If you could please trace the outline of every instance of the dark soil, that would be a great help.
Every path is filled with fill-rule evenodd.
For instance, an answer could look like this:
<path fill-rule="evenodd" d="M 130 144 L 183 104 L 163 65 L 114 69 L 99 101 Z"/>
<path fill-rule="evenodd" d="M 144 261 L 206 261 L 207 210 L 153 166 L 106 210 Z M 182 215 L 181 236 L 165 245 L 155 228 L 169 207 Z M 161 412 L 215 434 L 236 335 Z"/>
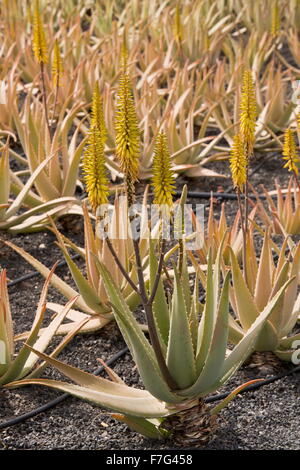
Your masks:
<path fill-rule="evenodd" d="M 0 448 L 13 449 L 131 449 L 173 449 L 172 441 L 161 442 L 145 439 L 113 419 L 108 411 L 70 397 L 65 401 L 48 411 L 17 425 L 0 431 Z M 248 392 L 238 397 L 225 409 L 219 414 L 219 424 L 213 440 L 205 449 L 300 449 L 300 374 L 294 374 L 261 388 L 254 392 Z M 108 359 L 125 345 L 116 326 L 113 322 L 96 334 L 78 335 L 59 357 L 63 360 L 87 371 L 94 371 L 99 365 L 97 358 Z M 57 392 L 41 387 L 26 387 L 19 390 L 0 390 L 0 423 L 33 409 L 58 396 Z M 42 277 L 36 277 L 9 288 L 16 334 L 30 328 L 43 282 Z M 35 234 L 11 236 L 3 232 L 2 237 L 10 239 L 49 266 L 62 258 L 60 250 L 56 245 L 54 235 L 49 232 Z M 229 391 L 238 385 L 254 378 L 265 378 L 291 369 L 294 365 L 282 363 L 277 359 L 268 364 L 268 357 L 262 357 L 260 365 L 250 360 L 220 391 Z M 286 172 L 281 170 L 282 164 L 278 158 L 269 161 L 252 176 L 252 181 L 257 190 L 260 183 L 264 183 L 269 189 L 273 189 L 274 177 L 278 177 L 281 182 L 287 182 L 288 177 Z M 12 280 L 32 271 L 31 267 L 14 252 L 1 245 L 0 250 L 0 266 L 7 268 L 8 276 Z M 230 179 L 205 179 L 188 180 L 189 189 L 195 191 L 230 191 L 231 185 Z M 142 386 L 129 353 L 113 365 L 114 370 L 129 384 L 140 387 Z M 76 222 L 79 228 L 76 232 L 65 223 L 59 227 L 69 236 L 82 245 L 82 230 L 81 221 Z M 227 201 L 226 212 L 229 222 L 236 213 L 237 206 L 235 201 Z M 50 287 L 48 300 L 64 303 L 65 299 Z M 67 267 L 56 270 L 66 281 L 72 284 L 72 279 Z M 214 169 L 228 175 L 228 163 L 219 163 Z M 59 374 L 50 367 L 45 371 L 45 376 L 59 378 Z M 180 177 L 177 181 L 179 190 L 187 180 Z M 208 204 L 208 200 L 188 201 Z M 216 202 L 216 209 L 220 210 L 220 203 Z"/>

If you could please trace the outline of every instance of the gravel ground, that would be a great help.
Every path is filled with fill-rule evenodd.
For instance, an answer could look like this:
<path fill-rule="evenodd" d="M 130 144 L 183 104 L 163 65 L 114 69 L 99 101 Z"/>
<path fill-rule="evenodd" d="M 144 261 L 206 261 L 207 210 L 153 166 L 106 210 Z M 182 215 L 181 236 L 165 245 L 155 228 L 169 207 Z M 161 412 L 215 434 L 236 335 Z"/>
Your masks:
<path fill-rule="evenodd" d="M 173 449 L 172 441 L 166 442 L 148 440 L 129 430 L 126 426 L 115 421 L 107 411 L 101 409 L 71 397 L 48 411 L 17 425 L 0 431 L 0 449 L 115 449 L 133 450 L 144 449 Z M 253 450 L 300 449 L 300 374 L 293 374 L 253 392 L 248 392 L 237 398 L 219 415 L 218 426 L 214 439 L 204 449 L 249 449 Z M 123 340 L 113 321 L 99 333 L 76 336 L 59 357 L 64 361 L 88 371 L 94 371 L 99 365 L 97 358 L 108 359 L 124 346 Z M 0 390 L 0 423 L 43 404 L 60 394 L 42 387 L 26 387 L 15 390 Z M 16 334 L 23 331 L 31 325 L 43 280 L 39 276 L 9 288 Z M 59 248 L 55 244 L 55 238 L 53 234 L 47 232 L 35 234 L 11 236 L 4 233 L 1 237 L 10 239 L 30 252 L 48 266 L 62 258 Z M 262 357 L 259 363 L 253 361 L 244 366 L 219 392 L 230 391 L 236 386 L 254 378 L 263 378 L 289 370 L 294 366 L 274 360 L 268 365 L 268 357 Z M 0 265 L 7 268 L 9 279 L 15 279 L 24 274 L 33 271 L 31 267 L 16 254 L 5 247 L 0 246 Z M 267 162 L 253 177 L 254 186 L 267 181 L 267 187 L 273 187 L 267 175 L 278 176 L 283 181 L 287 180 L 287 175 L 281 171 L 281 164 L 277 158 Z M 140 381 L 130 355 L 127 354 L 116 362 L 114 369 L 128 384 L 141 387 Z M 198 179 L 189 182 L 189 189 L 195 191 L 215 191 L 221 186 L 225 191 L 230 189 L 231 183 L 229 179 L 211 180 Z M 65 223 L 61 228 L 78 242 L 82 244 L 82 229 L 78 221 L 75 232 Z M 49 300 L 63 303 L 64 299 L 52 287 L 49 292 Z M 226 213 L 230 220 L 236 210 L 236 203 L 231 201 L 226 204 Z M 68 282 L 72 284 L 72 279 L 66 267 L 56 271 Z M 59 378 L 59 374 L 49 367 L 45 372 L 45 376 Z M 219 164 L 216 170 L 228 173 L 228 164 Z M 181 178 L 177 181 L 179 188 L 186 180 Z M 216 202 L 216 210 L 220 210 L 220 204 Z M 208 201 L 194 200 L 199 203 Z"/>

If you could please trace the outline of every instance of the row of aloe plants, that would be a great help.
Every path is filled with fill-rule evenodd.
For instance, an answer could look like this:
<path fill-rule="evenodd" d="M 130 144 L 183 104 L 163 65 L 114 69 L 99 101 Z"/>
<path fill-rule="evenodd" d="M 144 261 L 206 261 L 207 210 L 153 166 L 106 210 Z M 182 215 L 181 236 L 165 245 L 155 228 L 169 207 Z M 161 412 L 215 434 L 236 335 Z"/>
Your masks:
<path fill-rule="evenodd" d="M 234 91 L 240 87 L 242 66 L 250 67 L 256 79 L 256 93 L 258 113 L 258 124 L 255 130 L 255 150 L 263 152 L 282 148 L 282 131 L 294 121 L 296 109 L 295 99 L 288 102 L 287 88 L 290 75 L 297 77 L 297 70 L 288 64 L 281 70 L 282 57 L 280 53 L 287 35 L 291 50 L 296 51 L 298 42 L 296 31 L 290 37 L 285 31 L 285 27 L 295 28 L 300 6 L 293 1 L 288 14 L 280 8 L 277 1 L 269 0 L 268 5 L 272 15 L 265 15 L 262 1 L 244 6 L 245 16 L 240 13 L 241 2 L 212 2 L 208 0 L 195 6 L 181 2 L 163 6 L 156 11 L 154 6 L 144 9 L 131 1 L 119 23 L 134 39 L 129 56 L 129 68 L 137 79 L 134 93 L 143 143 L 143 151 L 139 163 L 139 177 L 150 176 L 155 138 L 165 124 L 168 128 L 167 137 L 175 169 L 190 176 L 216 176 L 216 172 L 202 167 L 211 161 L 228 156 L 228 145 L 232 145 L 237 123 L 240 94 Z M 78 176 L 80 156 L 87 137 L 87 112 L 97 80 L 104 99 L 104 112 L 108 134 L 105 144 L 105 158 L 113 179 L 123 174 L 115 154 L 115 132 L 113 115 L 115 84 L 118 80 L 122 34 L 114 34 L 105 39 L 100 34 L 104 34 L 103 27 L 93 21 L 86 33 L 82 33 L 80 17 L 88 21 L 82 2 L 75 6 L 71 0 L 68 7 L 54 3 L 52 9 L 37 1 L 28 9 L 17 0 L 3 5 L 3 14 L 7 21 L 5 27 L 6 34 L 2 52 L 4 64 L 2 74 L 1 102 L 7 105 L 0 107 L 2 133 L 20 141 L 25 158 L 19 155 L 11 145 L 4 145 L 2 151 L 25 166 L 21 171 L 13 172 L 8 168 L 7 158 L 3 156 L 2 173 L 6 183 L 1 199 L 1 227 L 12 231 L 39 230 L 46 225 L 46 211 L 58 216 L 68 212 L 81 213 L 80 205 L 74 195 L 77 188 L 81 186 Z M 135 34 L 124 17 L 142 15 L 147 26 Z M 206 18 L 205 25 L 194 38 L 187 34 L 189 23 L 202 16 Z M 157 29 L 171 46 L 159 54 Z M 120 14 L 118 2 L 112 2 L 111 9 L 102 5 L 108 21 L 113 12 Z M 56 35 L 58 19 L 65 18 L 68 10 L 72 27 L 70 33 L 62 20 Z M 10 209 L 9 192 L 20 194 L 18 204 Z M 174 26 L 169 29 L 163 21 L 166 11 L 172 15 Z M 205 61 L 191 59 L 195 51 L 204 50 Z M 15 101 L 20 89 L 28 94 L 23 104 Z M 50 14 L 49 26 L 45 28 L 40 9 Z M 154 48 L 144 36 L 146 29 L 153 35 Z M 16 214 L 21 205 L 29 209 L 28 214 Z M 215 66 L 216 58 L 223 54 L 227 58 Z M 206 133 L 218 129 L 218 135 L 213 138 Z M 239 28 L 240 22 L 247 28 L 247 35 Z M 252 36 L 249 31 L 254 25 L 256 30 Z M 31 31 L 34 44 L 27 37 Z M 264 29 L 268 30 L 267 37 L 261 34 Z M 46 156 L 50 159 L 43 167 Z M 27 186 L 22 182 L 28 177 Z M 35 60 L 31 57 L 33 47 Z M 221 144 L 224 137 L 227 145 Z M 143 56 L 139 46 L 145 51 Z"/>
<path fill-rule="evenodd" d="M 138 123 L 128 69 L 128 56 L 124 46 L 120 71 L 120 82 L 116 120 L 116 154 L 124 176 L 124 197 L 116 195 L 113 208 L 109 204 L 109 179 L 106 165 L 104 144 L 107 137 L 102 102 L 98 88 L 94 91 L 91 122 L 83 158 L 84 179 L 90 204 L 90 212 L 84 204 L 85 248 L 79 248 L 52 226 L 78 289 L 74 289 L 23 250 L 10 242 L 5 242 L 18 252 L 47 278 L 31 331 L 17 336 L 16 341 L 27 339 L 17 356 L 13 356 L 13 332 L 4 272 L 1 276 L 1 340 L 5 347 L 5 359 L 1 374 L 1 385 L 10 388 L 31 384 L 43 385 L 65 391 L 113 411 L 113 416 L 147 437 L 162 438 L 172 436 L 184 445 L 203 443 L 209 438 L 216 423 L 215 415 L 247 384 L 242 384 L 215 408 L 207 408 L 203 399 L 228 381 L 254 351 L 271 351 L 283 360 L 292 361 L 300 336 L 296 329 L 300 311 L 299 276 L 299 244 L 294 243 L 279 215 L 292 208 L 292 192 L 298 198 L 298 160 L 293 132 L 288 128 L 285 138 L 284 157 L 292 178 L 284 206 L 278 197 L 278 206 L 269 216 L 259 201 L 251 211 L 249 201 L 250 181 L 248 169 L 255 143 L 256 107 L 251 71 L 246 70 L 243 79 L 239 132 L 234 139 L 230 160 L 233 181 L 239 203 L 237 216 L 232 228 L 228 229 L 224 210 L 217 224 L 211 207 L 207 231 L 203 231 L 198 220 L 192 215 L 195 231 L 187 235 L 183 215 L 188 189 L 183 188 L 180 200 L 173 204 L 175 176 L 165 133 L 161 131 L 155 140 L 152 185 L 155 205 L 159 208 L 157 222 L 152 224 L 147 212 L 147 191 L 140 209 L 141 228 L 138 237 L 131 235 L 137 217 L 132 210 L 136 201 L 136 187 L 141 149 Z M 54 358 L 76 333 L 99 330 L 112 319 L 116 322 L 131 352 L 144 386 L 143 390 L 127 386 L 117 374 L 105 365 L 110 380 L 85 373 Z M 40 328 L 46 304 L 45 296 L 50 282 L 70 300 L 65 307 L 55 304 L 49 305 L 57 314 L 47 328 Z M 76 383 L 58 382 L 37 377 L 43 370 L 46 364 L 50 364 Z M 69 248 L 78 252 L 86 262 L 86 278 L 70 257 Z M 54 334 L 67 335 L 51 355 L 46 355 L 45 351 Z M 165 235 L 171 225 L 176 235 L 176 242 L 168 246 Z M 279 230 L 284 239 L 281 248 L 272 239 L 272 231 Z M 261 251 L 256 250 L 254 232 L 264 238 Z M 256 218 L 256 212 L 263 221 L 272 221 L 264 231 Z M 135 313 L 140 308 L 147 322 L 138 323 Z M 203 242 L 194 251 L 190 245 L 196 236 Z M 36 369 L 37 359 L 43 360 Z M 200 288 L 206 295 L 200 298 Z M 113 216 L 107 218 L 109 209 Z"/>

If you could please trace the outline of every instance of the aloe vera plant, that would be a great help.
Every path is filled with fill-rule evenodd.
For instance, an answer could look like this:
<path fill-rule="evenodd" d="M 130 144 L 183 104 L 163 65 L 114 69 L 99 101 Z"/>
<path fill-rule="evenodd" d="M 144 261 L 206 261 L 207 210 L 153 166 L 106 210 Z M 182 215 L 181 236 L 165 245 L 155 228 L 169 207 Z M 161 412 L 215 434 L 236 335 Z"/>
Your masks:
<path fill-rule="evenodd" d="M 205 228 L 201 227 L 201 222 L 197 218 L 193 212 L 191 213 L 194 229 L 201 243 L 201 247 L 196 250 L 197 260 L 193 251 L 189 251 L 189 256 L 194 267 L 197 269 L 198 263 L 206 265 L 210 248 L 211 250 L 212 257 L 214 261 L 217 255 L 218 249 L 224 237 L 225 237 L 223 245 L 223 256 L 226 262 L 230 259 L 228 248 L 230 245 L 239 260 L 241 257 L 243 246 L 243 241 L 242 230 L 239 226 L 240 220 L 240 214 L 238 211 L 230 228 L 228 225 L 225 209 L 225 204 L 223 203 L 221 208 L 221 212 L 218 221 L 214 212 L 214 199 L 211 198 L 207 224 Z M 254 207 L 249 215 L 249 220 L 253 222 L 256 212 L 256 207 Z M 252 224 L 249 228 L 252 231 L 254 227 Z"/>
<path fill-rule="evenodd" d="M 7 289 L 6 270 L 0 271 L 0 387 L 10 383 L 11 381 L 17 382 L 25 377 L 28 378 L 38 377 L 43 371 L 47 365 L 46 361 L 38 364 L 39 357 L 31 352 L 24 344 L 15 354 L 15 341 L 19 341 L 22 335 L 18 335 L 14 338 L 13 323 Z M 54 266 L 51 271 L 43 287 L 33 323 L 27 339 L 27 344 L 42 352 L 46 350 L 57 330 L 73 305 L 76 298 L 71 299 L 63 308 L 61 312 L 50 322 L 48 326 L 41 331 L 41 325 L 44 319 L 44 315 L 46 308 L 46 298 L 51 278 L 56 266 Z M 56 357 L 69 342 L 82 326 L 82 320 L 73 325 L 73 329 L 69 333 L 55 348 L 51 353 L 51 357 Z"/>
<path fill-rule="evenodd" d="M 146 390 L 137 389 L 127 386 L 110 368 L 106 369 L 112 381 L 84 372 L 31 349 L 38 355 L 76 383 L 76 385 L 47 379 L 33 379 L 23 380 L 20 384 L 36 384 L 48 386 L 63 391 L 114 411 L 114 416 L 124 421 L 132 428 L 149 437 L 164 438 L 169 435 L 168 426 L 176 433 L 175 417 L 180 420 L 182 429 L 182 422 L 187 413 L 190 418 L 185 427 L 186 435 L 193 429 L 194 439 L 185 440 L 181 434 L 182 442 L 196 443 L 202 440 L 213 426 L 214 416 L 238 391 L 233 392 L 227 400 L 216 408 L 208 411 L 203 402 L 203 397 L 216 390 L 231 377 L 253 349 L 258 336 L 262 330 L 268 317 L 280 302 L 289 281 L 282 286 L 262 313 L 253 323 L 232 352 L 227 350 L 227 344 L 229 329 L 229 297 L 230 273 L 226 274 L 222 288 L 220 275 L 221 255 L 222 247 L 220 247 L 215 265 L 209 256 L 207 272 L 206 299 L 203 305 L 199 302 L 198 278 L 192 294 L 190 288 L 190 280 L 187 272 L 186 255 L 180 270 L 174 265 L 174 291 L 168 302 L 160 276 L 153 304 L 153 325 L 148 324 L 149 329 L 154 327 L 158 343 L 149 342 L 108 270 L 103 264 L 97 261 L 97 266 L 102 277 L 119 327 L 130 350 Z M 150 244 L 150 291 L 156 277 L 158 266 L 155 250 Z M 161 355 L 156 351 L 159 346 Z"/>
<path fill-rule="evenodd" d="M 255 321 L 273 300 L 284 284 L 291 282 L 268 318 L 257 339 L 255 345 L 255 351 L 272 351 L 283 360 L 290 361 L 293 353 L 293 342 L 300 339 L 300 334 L 292 332 L 298 321 L 300 310 L 300 293 L 298 293 L 299 279 L 300 245 L 293 248 L 287 256 L 286 253 L 289 239 L 285 240 L 279 252 L 277 264 L 273 260 L 271 239 L 268 232 L 266 232 L 258 265 L 254 246 L 249 244 L 247 248 L 247 284 L 238 263 L 237 259 L 232 249 L 230 248 L 233 283 L 230 293 L 230 298 L 235 317 L 230 319 L 229 336 L 231 342 L 238 343 L 244 336 Z"/>
<path fill-rule="evenodd" d="M 47 214 L 53 216 L 58 212 L 66 208 L 69 204 L 74 202 L 74 198 L 67 197 L 59 198 L 55 198 L 47 202 L 39 201 L 37 204 L 36 196 L 31 189 L 52 158 L 51 156 L 45 159 L 37 164 L 27 182 L 23 184 L 18 176 L 10 169 L 9 162 L 9 151 L 7 143 L 2 150 L 2 154 L 0 157 L 0 229 L 12 232 L 28 232 L 40 229 L 43 224 L 47 221 Z M 10 192 L 14 192 L 18 195 L 13 201 L 10 198 Z M 27 209 L 20 214 L 19 209 Z"/>
<path fill-rule="evenodd" d="M 68 136 L 75 117 L 81 107 L 81 103 L 74 105 L 69 111 L 67 102 L 60 112 L 52 138 L 50 138 L 48 129 L 45 121 L 43 108 L 39 102 L 32 103 L 28 94 L 21 112 L 14 111 L 14 120 L 20 142 L 26 156 L 29 178 L 46 159 L 46 162 L 35 177 L 34 182 L 35 192 L 31 191 L 26 200 L 28 207 L 37 208 L 42 205 L 55 201 L 60 207 L 60 211 L 56 211 L 57 214 L 68 213 L 81 213 L 79 201 L 74 196 L 78 179 L 79 164 L 83 148 L 86 142 L 84 137 L 79 144 L 77 142 L 80 136 L 80 127 L 78 125 L 69 143 Z M 41 228 L 47 224 L 46 210 L 42 211 L 41 207 L 38 210 L 43 213 L 31 221 L 31 225 Z M 23 190 L 24 185 L 20 178 L 14 177 L 14 192 L 17 194 Z"/>
<path fill-rule="evenodd" d="M 287 188 L 283 188 L 276 182 L 276 190 L 269 192 L 263 187 L 268 204 L 268 211 L 258 200 L 258 214 L 261 219 L 272 232 L 276 234 L 283 234 L 284 236 L 291 235 L 299 235 L 300 231 L 300 192 L 293 177 L 290 180 Z M 276 194 L 277 201 L 275 202 L 271 197 Z"/>

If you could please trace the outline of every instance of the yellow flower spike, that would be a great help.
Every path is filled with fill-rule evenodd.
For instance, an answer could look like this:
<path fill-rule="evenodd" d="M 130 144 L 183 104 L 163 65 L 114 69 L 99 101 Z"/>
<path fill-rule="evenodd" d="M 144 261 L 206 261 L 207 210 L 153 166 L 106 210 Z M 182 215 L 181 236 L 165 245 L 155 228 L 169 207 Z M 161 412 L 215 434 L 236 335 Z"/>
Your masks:
<path fill-rule="evenodd" d="M 33 19 L 33 49 L 36 59 L 40 63 L 46 64 L 48 61 L 47 48 L 44 29 L 43 26 L 40 14 L 39 4 L 39 0 L 36 0 L 35 5 Z"/>
<path fill-rule="evenodd" d="M 241 102 L 240 111 L 241 109 L 240 118 L 240 132 L 244 143 L 246 147 L 246 156 L 248 157 L 252 154 L 255 137 L 256 115 L 257 117 L 256 100 L 255 95 L 254 84 L 252 79 L 251 70 L 246 70 L 243 75 L 242 95 Z"/>
<path fill-rule="evenodd" d="M 181 21 L 181 15 L 180 10 L 179 3 L 177 3 L 175 11 L 174 28 L 174 34 L 175 38 L 178 43 L 181 43 L 183 39 L 183 33 Z"/>
<path fill-rule="evenodd" d="M 280 29 L 280 13 L 279 4 L 278 0 L 273 0 L 272 16 L 271 21 L 271 34 L 274 38 L 278 36 Z"/>
<path fill-rule="evenodd" d="M 105 124 L 104 114 L 103 109 L 103 104 L 100 93 L 98 84 L 96 81 L 94 88 L 92 102 L 92 108 L 91 127 L 96 127 L 100 133 L 103 143 L 104 144 L 106 140 L 107 136 L 107 130 Z"/>
<path fill-rule="evenodd" d="M 52 78 L 54 86 L 60 86 L 60 83 L 61 77 L 63 73 L 63 65 L 60 53 L 60 51 L 57 39 L 56 38 L 54 45 L 53 55 L 52 70 Z"/>
<path fill-rule="evenodd" d="M 300 113 L 298 113 L 297 116 L 297 128 L 300 133 Z"/>
<path fill-rule="evenodd" d="M 154 190 L 154 204 L 172 206 L 173 202 L 172 196 L 174 193 L 174 188 L 175 178 L 171 166 L 171 159 L 166 137 L 164 133 L 160 132 L 156 139 L 154 152 L 153 167 L 153 175 L 152 182 Z"/>
<path fill-rule="evenodd" d="M 94 211 L 96 211 L 97 207 L 103 204 L 108 204 L 109 184 L 106 167 L 105 166 L 105 159 L 103 141 L 98 129 L 96 127 L 92 127 L 89 132 L 88 144 L 85 153 L 84 152 L 83 167 L 84 179 L 90 203 Z"/>
<path fill-rule="evenodd" d="M 116 155 L 120 163 L 121 170 L 124 174 L 126 188 L 129 201 L 129 206 L 133 203 L 134 193 L 134 183 L 138 180 L 140 148 L 140 135 L 132 91 L 128 74 L 122 71 L 121 75 L 118 93 L 117 108 L 115 124 L 116 136 Z"/>
<path fill-rule="evenodd" d="M 234 187 L 239 189 L 242 192 L 245 184 L 247 180 L 247 165 L 248 163 L 242 138 L 240 134 L 236 134 L 234 138 L 230 158 L 230 168 Z"/>
<path fill-rule="evenodd" d="M 284 168 L 288 168 L 288 170 L 294 172 L 297 176 L 299 171 L 297 164 L 300 160 L 299 156 L 298 156 L 296 148 L 296 144 L 294 135 L 294 131 L 291 129 L 287 129 L 285 133 L 284 139 L 283 152 L 283 160 L 287 160 L 287 162 L 284 166 Z"/>

